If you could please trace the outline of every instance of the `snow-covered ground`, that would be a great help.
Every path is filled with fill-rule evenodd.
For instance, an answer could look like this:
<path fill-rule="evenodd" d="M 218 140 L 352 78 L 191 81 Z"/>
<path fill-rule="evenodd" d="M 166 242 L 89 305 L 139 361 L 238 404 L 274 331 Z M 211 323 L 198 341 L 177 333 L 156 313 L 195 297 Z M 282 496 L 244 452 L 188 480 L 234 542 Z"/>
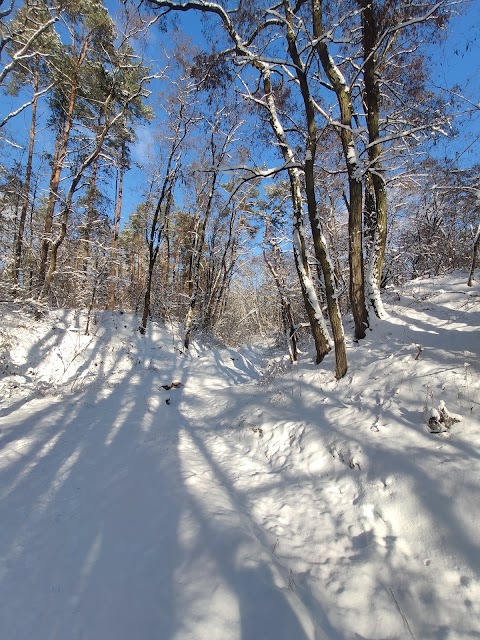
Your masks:
<path fill-rule="evenodd" d="M 139 320 L 128 314 L 99 314 L 91 335 L 84 336 L 85 316 L 53 310 L 37 320 L 23 308 L 2 304 L 0 359 L 0 634 L 1 640 L 323 640 L 480 639 L 480 289 L 466 287 L 464 273 L 443 278 L 414 282 L 387 301 L 388 320 L 379 321 L 361 344 L 349 343 L 349 372 L 341 382 L 333 379 L 333 355 L 317 367 L 306 354 L 295 368 L 279 355 L 256 346 L 237 350 L 195 344 L 187 356 L 179 350 L 179 338 L 152 323 L 145 338 L 135 330 Z M 463 419 L 442 433 L 429 433 L 428 419 L 441 402 Z"/>

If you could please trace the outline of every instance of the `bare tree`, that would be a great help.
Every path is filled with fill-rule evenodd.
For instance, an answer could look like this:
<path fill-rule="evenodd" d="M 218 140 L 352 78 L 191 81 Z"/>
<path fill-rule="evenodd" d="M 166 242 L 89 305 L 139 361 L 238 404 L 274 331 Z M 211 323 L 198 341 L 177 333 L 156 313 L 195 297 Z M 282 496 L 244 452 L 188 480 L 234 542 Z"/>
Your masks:
<path fill-rule="evenodd" d="M 148 5 L 162 9 L 186 11 L 192 9 L 216 15 L 220 20 L 225 32 L 233 45 L 233 53 L 241 65 L 246 63 L 259 73 L 264 96 L 258 97 L 246 87 L 248 98 L 264 110 L 285 163 L 284 169 L 288 172 L 293 206 L 293 241 L 295 262 L 305 305 L 316 347 L 316 359 L 319 363 L 331 348 L 331 341 L 316 293 L 307 258 L 303 220 L 304 215 L 302 186 L 303 164 L 298 162 L 293 146 L 289 141 L 279 117 L 272 79 L 273 65 L 259 54 L 254 42 L 263 29 L 272 25 L 283 24 L 277 17 L 267 18 L 265 24 L 259 25 L 255 22 L 250 36 L 242 37 L 232 21 L 232 16 L 220 4 L 195 0 L 184 3 L 177 3 L 171 0 L 149 0 Z M 341 322 L 336 322 L 336 317 L 333 313 L 332 329 L 335 333 L 335 343 L 338 348 L 337 355 L 337 377 L 341 377 L 345 374 L 346 368 L 343 329 Z M 322 247 L 325 252 L 324 260 L 320 254 L 317 259 L 322 263 L 322 267 L 330 265 L 322 236 L 319 233 L 316 248 Z M 329 290 L 329 308 L 335 309 L 337 305 L 333 283 Z M 330 281 L 331 273 L 328 267 L 324 275 L 326 281 Z"/>
<path fill-rule="evenodd" d="M 196 212 L 190 263 L 188 291 L 189 301 L 185 324 L 184 346 L 188 349 L 195 318 L 197 305 L 200 289 L 200 278 L 201 264 L 206 236 L 207 225 L 212 213 L 215 196 L 217 192 L 220 172 L 225 162 L 230 149 L 234 143 L 239 130 L 243 123 L 225 108 L 219 108 L 216 112 L 212 122 L 207 123 L 208 131 L 208 143 L 205 152 L 205 160 L 203 168 L 197 174 L 196 205 Z M 201 175 L 207 175 L 203 179 Z"/>
<path fill-rule="evenodd" d="M 295 322 L 292 305 L 289 294 L 287 290 L 285 279 L 281 273 L 281 263 L 282 255 L 281 244 L 278 237 L 273 235 L 272 228 L 277 213 L 282 220 L 281 212 L 275 211 L 265 217 L 265 226 L 262 247 L 263 257 L 277 289 L 282 315 L 282 322 L 285 335 L 285 340 L 290 359 L 292 363 L 297 362 L 298 356 L 298 328 Z"/>
<path fill-rule="evenodd" d="M 148 255 L 148 265 L 141 326 L 139 330 L 144 335 L 150 311 L 153 274 L 159 251 L 168 222 L 174 200 L 174 189 L 180 172 L 182 155 L 184 151 L 184 142 L 190 130 L 197 120 L 193 106 L 194 102 L 193 95 L 196 89 L 195 83 L 188 79 L 184 79 L 177 83 L 177 90 L 171 98 L 167 116 L 169 121 L 170 136 L 170 147 L 165 166 L 160 178 L 159 193 L 155 206 L 147 235 Z"/>

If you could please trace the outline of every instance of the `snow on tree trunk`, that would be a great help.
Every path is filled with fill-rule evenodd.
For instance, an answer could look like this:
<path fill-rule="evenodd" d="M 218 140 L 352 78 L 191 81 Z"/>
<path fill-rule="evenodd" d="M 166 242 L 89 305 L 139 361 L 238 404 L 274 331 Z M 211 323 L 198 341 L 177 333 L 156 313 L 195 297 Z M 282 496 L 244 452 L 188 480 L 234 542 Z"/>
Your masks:
<path fill-rule="evenodd" d="M 476 263 L 478 250 L 480 243 L 480 223 L 474 236 L 473 245 L 472 258 L 471 267 L 468 280 L 468 286 L 472 286 L 474 279 L 474 274 Z"/>

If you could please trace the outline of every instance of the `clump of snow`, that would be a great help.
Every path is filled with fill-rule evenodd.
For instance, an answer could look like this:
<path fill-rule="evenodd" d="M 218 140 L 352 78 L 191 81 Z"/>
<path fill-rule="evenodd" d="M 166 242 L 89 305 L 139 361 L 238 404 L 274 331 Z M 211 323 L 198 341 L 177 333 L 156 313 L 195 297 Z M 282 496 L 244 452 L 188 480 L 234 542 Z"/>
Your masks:
<path fill-rule="evenodd" d="M 446 407 L 444 400 L 441 400 L 437 409 L 433 407 L 427 408 L 427 421 L 428 427 L 431 433 L 448 432 L 453 425 L 454 424 L 461 421 L 463 419 L 459 415 L 450 413 Z"/>
<path fill-rule="evenodd" d="M 11 305 L 2 307 L 0 446 L 0 637 L 14 640 L 68 638 L 209 640 L 213 639 L 344 640 L 399 638 L 466 640 L 480 635 L 480 556 L 478 530 L 480 515 L 480 291 L 466 287 L 465 273 L 411 283 L 387 300 L 388 319 L 378 321 L 360 344 L 348 339 L 349 373 L 340 381 L 333 378 L 333 354 L 316 367 L 307 353 L 294 368 L 282 354 L 257 346 L 236 350 L 196 342 L 187 353 L 182 349 L 181 332 L 152 323 L 140 337 L 134 315 L 98 313 L 90 336 L 84 336 L 85 316 L 75 312 L 51 311 L 38 320 Z M 437 438 L 425 427 L 424 409 L 437 419 L 462 416 L 461 429 L 455 422 Z"/>

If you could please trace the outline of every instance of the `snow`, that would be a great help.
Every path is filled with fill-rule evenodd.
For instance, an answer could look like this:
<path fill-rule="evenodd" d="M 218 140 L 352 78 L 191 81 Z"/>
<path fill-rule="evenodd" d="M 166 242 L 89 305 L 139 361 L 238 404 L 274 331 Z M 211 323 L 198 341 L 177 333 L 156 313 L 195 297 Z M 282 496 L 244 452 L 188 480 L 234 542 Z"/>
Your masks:
<path fill-rule="evenodd" d="M 370 258 L 368 264 L 366 279 L 366 289 L 367 297 L 370 301 L 376 313 L 380 319 L 387 319 L 388 315 L 385 310 L 382 299 L 380 289 L 378 285 L 376 252 L 379 240 L 377 233 L 374 244 L 371 250 Z"/>
<path fill-rule="evenodd" d="M 362 171 L 359 159 L 355 145 L 354 141 L 352 139 L 348 144 L 346 152 L 347 154 L 347 163 L 351 169 L 351 177 L 357 181 L 361 181 L 362 177 Z"/>
<path fill-rule="evenodd" d="M 480 557 L 478 523 L 480 516 L 480 289 L 467 287 L 464 273 L 412 283 L 388 296 L 388 319 L 377 321 L 365 340 L 348 343 L 349 371 L 339 382 L 333 376 L 333 354 L 317 367 L 306 354 L 294 368 L 283 355 L 258 344 L 237 350 L 194 342 L 189 354 L 182 353 L 180 334 L 151 323 L 144 338 L 136 330 L 138 319 L 131 315 L 99 313 L 91 336 L 82 335 L 86 317 L 74 312 L 51 311 L 38 320 L 19 306 L 2 304 L 0 439 L 0 638 L 16 640 L 176 639 L 308 640 L 463 639 L 480 637 Z M 441 433 L 431 433 L 425 418 L 433 407 L 463 419 Z"/>
<path fill-rule="evenodd" d="M 300 258 L 297 258 L 297 270 L 300 272 L 304 289 L 308 298 L 309 304 L 314 311 L 315 317 L 326 342 L 333 348 L 333 342 L 328 330 L 326 322 L 320 307 L 316 291 L 312 280 L 303 265 Z M 293 242 L 297 257 L 302 255 L 300 234 L 297 228 L 293 228 Z"/>

